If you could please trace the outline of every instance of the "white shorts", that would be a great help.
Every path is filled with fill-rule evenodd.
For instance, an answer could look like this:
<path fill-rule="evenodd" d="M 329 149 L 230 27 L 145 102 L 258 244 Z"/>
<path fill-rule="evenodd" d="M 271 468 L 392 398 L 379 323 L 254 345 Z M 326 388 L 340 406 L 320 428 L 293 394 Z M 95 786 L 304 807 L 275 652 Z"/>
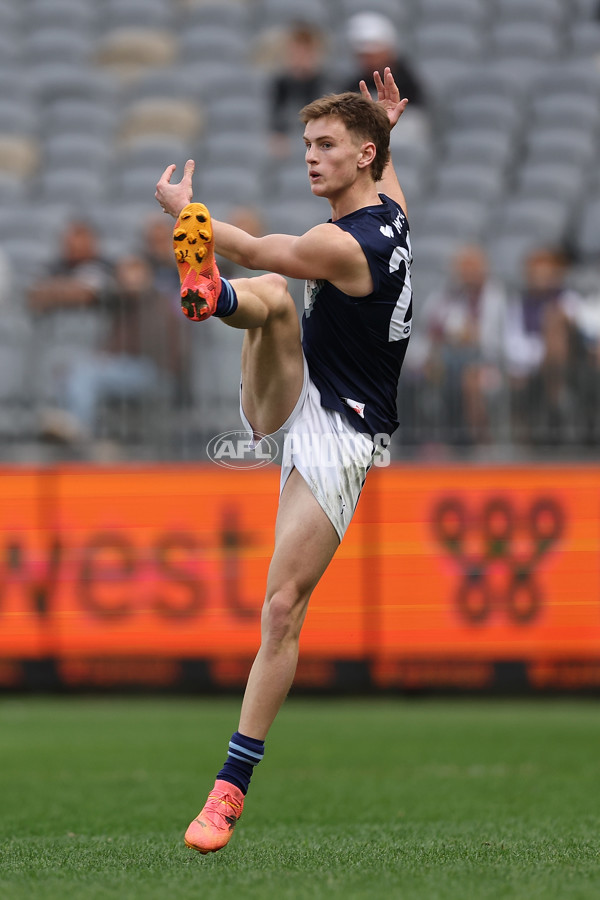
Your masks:
<path fill-rule="evenodd" d="M 367 473 L 373 461 L 375 446 L 370 436 L 356 431 L 342 414 L 322 406 L 320 393 L 310 378 L 307 363 L 304 359 L 304 381 L 297 404 L 287 420 L 277 433 L 267 436 L 275 439 L 281 446 L 281 467 L 280 494 L 293 468 L 299 471 L 316 499 L 332 523 L 341 541 L 355 511 Z M 245 428 L 253 438 L 254 431 L 243 410 L 240 399 L 240 414 Z"/>

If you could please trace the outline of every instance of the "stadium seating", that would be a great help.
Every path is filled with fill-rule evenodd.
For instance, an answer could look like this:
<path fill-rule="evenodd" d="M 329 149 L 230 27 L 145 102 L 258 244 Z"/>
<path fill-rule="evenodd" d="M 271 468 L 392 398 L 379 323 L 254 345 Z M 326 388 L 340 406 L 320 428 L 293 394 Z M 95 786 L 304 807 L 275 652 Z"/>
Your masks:
<path fill-rule="evenodd" d="M 600 253 L 600 180 L 597 163 L 600 149 L 600 33 L 597 0 L 372 0 L 302 0 L 19 0 L 0 0 L 0 250 L 18 271 L 22 290 L 53 254 L 57 226 L 85 208 L 98 226 L 105 251 L 113 256 L 133 245 L 144 217 L 154 206 L 154 185 L 165 165 L 175 161 L 179 170 L 190 155 L 199 161 L 194 181 L 198 194 L 225 215 L 236 205 L 250 205 L 261 214 L 268 229 L 293 233 L 325 219 L 329 210 L 309 193 L 299 142 L 286 162 L 269 159 L 267 86 L 273 59 L 260 49 L 265 36 L 280 49 L 282 27 L 300 18 L 323 27 L 331 49 L 330 67 L 337 74 L 348 67 L 345 27 L 348 17 L 367 8 L 389 16 L 399 30 L 402 44 L 429 92 L 430 136 L 425 144 L 399 146 L 392 151 L 408 200 L 416 255 L 415 282 L 423 292 L 440 279 L 460 239 L 480 239 L 489 251 L 495 272 L 515 282 L 525 251 L 541 240 L 567 244 L 583 261 L 592 262 Z M 22 217 L 13 213 L 35 199 L 41 211 L 28 247 L 24 246 Z M 5 336 L 9 324 L 0 335 L 0 385 L 14 355 Z M 11 402 L 0 397 L 0 433 Z M 207 408 L 200 382 L 195 385 L 195 403 Z M 232 411 L 224 396 L 214 399 L 215 409 Z"/>

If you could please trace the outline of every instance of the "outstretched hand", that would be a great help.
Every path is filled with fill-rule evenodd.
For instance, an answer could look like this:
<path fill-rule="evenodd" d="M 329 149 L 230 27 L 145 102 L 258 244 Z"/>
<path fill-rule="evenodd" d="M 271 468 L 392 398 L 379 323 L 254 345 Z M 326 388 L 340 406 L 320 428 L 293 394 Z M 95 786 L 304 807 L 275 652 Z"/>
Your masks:
<path fill-rule="evenodd" d="M 171 178 L 176 169 L 175 165 L 168 166 L 163 173 L 157 185 L 155 196 L 164 212 L 176 218 L 185 206 L 192 201 L 193 195 L 192 180 L 195 164 L 193 160 L 188 160 L 185 164 L 182 179 L 178 184 L 171 184 Z"/>
<path fill-rule="evenodd" d="M 374 82 L 377 89 L 377 103 L 383 107 L 387 113 L 390 123 L 390 128 L 394 127 L 402 114 L 408 103 L 408 98 L 400 99 L 400 94 L 390 68 L 386 67 L 384 70 L 383 80 L 378 70 L 373 73 Z M 373 100 L 365 81 L 361 79 L 359 86 L 362 95 L 368 99 Z"/>

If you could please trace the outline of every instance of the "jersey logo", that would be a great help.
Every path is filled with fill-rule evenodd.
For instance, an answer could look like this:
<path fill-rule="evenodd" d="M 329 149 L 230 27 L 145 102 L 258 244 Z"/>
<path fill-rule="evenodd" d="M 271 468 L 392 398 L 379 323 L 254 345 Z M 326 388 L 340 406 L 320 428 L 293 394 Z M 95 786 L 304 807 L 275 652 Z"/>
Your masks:
<path fill-rule="evenodd" d="M 365 403 L 345 397 L 341 397 L 341 400 L 345 403 L 355 412 L 364 419 L 364 415 Z"/>
<path fill-rule="evenodd" d="M 393 224 L 399 234 L 401 234 L 405 219 L 404 215 L 399 211 L 396 217 L 393 222 Z"/>
<path fill-rule="evenodd" d="M 391 225 L 387 224 L 380 227 L 380 232 L 386 237 L 390 238 L 394 238 L 394 231 Z"/>
<path fill-rule="evenodd" d="M 305 281 L 304 302 L 305 314 L 307 318 L 311 316 L 310 315 L 317 297 L 322 287 L 323 282 L 319 280 L 310 279 Z"/>

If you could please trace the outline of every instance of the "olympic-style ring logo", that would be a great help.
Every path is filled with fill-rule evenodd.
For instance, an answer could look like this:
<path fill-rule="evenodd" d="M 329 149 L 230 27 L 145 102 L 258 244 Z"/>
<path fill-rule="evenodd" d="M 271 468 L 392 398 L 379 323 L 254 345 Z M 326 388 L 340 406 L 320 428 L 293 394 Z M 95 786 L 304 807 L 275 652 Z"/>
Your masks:
<path fill-rule="evenodd" d="M 498 495 L 485 502 L 479 515 L 472 515 L 459 497 L 447 497 L 439 501 L 433 510 L 433 527 L 436 538 L 457 563 L 462 575 L 456 594 L 456 604 L 460 615 L 470 623 L 479 624 L 485 622 L 496 608 L 502 607 L 510 620 L 520 625 L 532 622 L 540 612 L 543 598 L 534 574 L 542 559 L 556 543 L 564 532 L 564 512 L 554 498 L 544 497 L 534 500 L 524 514 L 518 516 L 509 499 Z M 502 577 L 499 588 L 497 575 L 500 568 Z"/>

